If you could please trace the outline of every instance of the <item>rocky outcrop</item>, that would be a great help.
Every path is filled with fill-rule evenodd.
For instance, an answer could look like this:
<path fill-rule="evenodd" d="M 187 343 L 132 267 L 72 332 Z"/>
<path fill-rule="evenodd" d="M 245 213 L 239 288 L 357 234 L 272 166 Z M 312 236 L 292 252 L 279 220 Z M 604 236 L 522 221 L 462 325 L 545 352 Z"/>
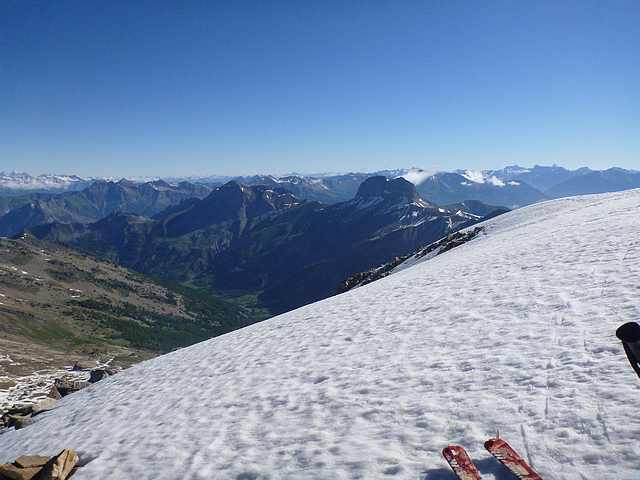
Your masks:
<path fill-rule="evenodd" d="M 79 458 L 76 452 L 72 449 L 64 449 L 57 456 L 51 457 L 36 455 L 24 455 L 19 457 L 11 464 L 0 465 L 0 480 L 65 480 L 71 477 L 77 468 Z"/>
<path fill-rule="evenodd" d="M 0 432 L 6 428 L 12 428 L 19 429 L 24 428 L 35 422 L 34 417 L 42 413 L 53 409 L 60 398 L 80 390 L 107 377 L 118 373 L 121 369 L 107 365 L 104 365 L 97 368 L 93 368 L 87 372 L 89 376 L 88 380 L 78 380 L 76 376 L 67 375 L 60 378 L 56 379 L 47 397 L 31 403 L 24 403 L 12 406 L 3 411 L 0 411 Z M 77 362 L 73 368 L 72 372 L 84 371 Z"/>
<path fill-rule="evenodd" d="M 394 269 L 411 258 L 420 259 L 430 254 L 436 256 L 463 244 L 476 237 L 479 233 L 483 231 L 483 227 L 477 227 L 471 230 L 461 231 L 451 234 L 436 242 L 432 243 L 410 255 L 398 256 L 389 262 L 373 269 L 353 275 L 343 282 L 338 288 L 337 293 L 343 293 L 359 286 L 361 286 L 383 278 L 393 272 Z"/>
<path fill-rule="evenodd" d="M 42 467 L 30 467 L 22 468 L 14 464 L 8 464 L 4 465 L 0 465 L 0 478 L 10 480 L 31 480 L 38 474 Z"/>
<path fill-rule="evenodd" d="M 50 457 L 37 455 L 24 455 L 16 459 L 15 464 L 17 466 L 20 468 L 28 468 L 41 467 L 45 465 L 49 461 Z"/>
<path fill-rule="evenodd" d="M 95 363 L 92 364 L 88 362 L 80 361 L 76 361 L 72 367 L 72 371 L 89 371 L 96 367 Z"/>
<path fill-rule="evenodd" d="M 96 368 L 90 371 L 90 377 L 88 381 L 91 384 L 95 383 L 119 372 L 119 370 L 115 368 L 111 367 L 105 367 L 103 368 Z"/>
<path fill-rule="evenodd" d="M 3 419 L 8 427 L 13 427 L 17 430 L 24 428 L 30 425 L 34 422 L 30 414 L 25 415 L 15 414 L 10 414 L 6 416 L 6 419 Z"/>
<path fill-rule="evenodd" d="M 32 417 L 39 414 L 51 410 L 55 405 L 58 399 L 50 398 L 51 397 L 44 399 L 39 402 L 33 406 L 31 411 Z"/>
<path fill-rule="evenodd" d="M 48 398 L 57 399 L 55 400 L 62 398 L 62 396 L 55 385 L 55 383 L 51 388 L 51 389 L 48 395 L 47 396 Z"/>
<path fill-rule="evenodd" d="M 62 397 L 78 391 L 88 386 L 90 382 L 84 381 L 71 380 L 64 378 L 55 381 L 55 385 L 54 385 Z"/>
<path fill-rule="evenodd" d="M 71 476 L 78 463 L 79 458 L 76 452 L 72 449 L 64 449 L 61 453 L 49 460 L 34 478 L 34 480 L 65 480 Z"/>

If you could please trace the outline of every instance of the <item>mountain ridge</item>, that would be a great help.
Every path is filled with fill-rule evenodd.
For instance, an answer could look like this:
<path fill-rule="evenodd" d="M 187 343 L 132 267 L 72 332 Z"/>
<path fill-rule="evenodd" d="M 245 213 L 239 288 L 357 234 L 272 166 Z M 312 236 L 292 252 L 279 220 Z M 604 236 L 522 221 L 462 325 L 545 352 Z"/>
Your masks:
<path fill-rule="evenodd" d="M 556 165 L 525 167 L 510 165 L 500 169 L 439 171 L 425 170 L 416 167 L 366 172 L 314 174 L 301 174 L 293 173 L 281 175 L 262 174 L 243 176 L 195 176 L 155 178 L 133 178 L 124 180 L 133 184 L 160 182 L 180 187 L 180 183 L 194 184 L 211 189 L 232 181 L 251 186 L 264 185 L 274 188 L 284 188 L 301 200 L 318 201 L 322 203 L 338 203 L 353 198 L 362 182 L 372 176 L 384 176 L 388 178 L 402 177 L 415 184 L 421 197 L 436 203 L 458 203 L 468 200 L 477 200 L 510 208 L 522 206 L 549 198 L 638 187 L 637 171 L 613 167 L 607 170 L 594 170 L 584 167 L 573 170 Z M 27 174 L 15 174 L 13 181 L 10 174 L 0 174 L 0 196 L 25 195 L 26 189 L 10 189 L 10 185 L 30 184 L 38 181 Z M 69 189 L 80 190 L 94 182 L 106 179 L 58 175 L 44 175 L 43 186 L 47 185 L 47 178 L 59 178 L 62 185 L 69 185 Z M 580 185 L 578 179 L 584 175 L 591 176 L 590 185 Z M 442 180 L 446 185 L 443 190 L 433 186 L 434 179 Z M 618 171 L 618 178 L 612 182 L 605 172 Z M 62 188 L 52 188 L 49 192 L 62 192 Z M 560 185 L 569 181 L 565 191 Z M 453 173 L 465 178 L 450 177 Z M 571 181 L 578 181 L 572 188 Z"/>
<path fill-rule="evenodd" d="M 212 288 L 216 291 L 248 291 L 257 297 L 260 304 L 277 313 L 333 294 L 338 283 L 351 274 L 366 269 L 440 238 L 450 232 L 479 221 L 481 216 L 459 210 L 449 211 L 419 199 L 414 184 L 402 179 L 390 179 L 373 176 L 363 182 L 356 197 L 351 200 L 330 205 L 300 201 L 287 191 L 261 186 L 243 186 L 233 181 L 216 189 L 205 198 L 188 204 L 184 210 L 172 208 L 170 215 L 160 215 L 154 220 L 116 213 L 94 224 L 69 226 L 53 224 L 39 226 L 31 230 L 37 237 L 61 242 L 145 273 Z"/>
<path fill-rule="evenodd" d="M 137 183 L 123 180 L 117 182 L 97 181 L 82 190 L 53 194 L 33 194 L 22 196 L 0 197 L 0 236 L 14 236 L 25 230 L 40 224 L 56 222 L 61 223 L 87 223 L 98 220 L 116 211 L 121 211 L 151 216 L 185 200 L 203 197 L 211 191 L 208 187 L 184 183 L 175 186 L 162 182 Z"/>

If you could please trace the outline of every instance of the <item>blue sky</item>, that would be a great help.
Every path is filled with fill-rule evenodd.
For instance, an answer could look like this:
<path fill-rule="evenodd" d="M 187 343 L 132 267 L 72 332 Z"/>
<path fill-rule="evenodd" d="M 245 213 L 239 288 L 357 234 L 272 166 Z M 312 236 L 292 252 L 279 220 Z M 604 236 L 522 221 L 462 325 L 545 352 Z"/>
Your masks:
<path fill-rule="evenodd" d="M 373 170 L 413 165 L 428 168 L 492 168 L 514 163 L 526 165 L 558 163 L 568 167 L 640 167 L 640 1 L 521 1 L 278 1 L 104 1 L 81 0 L 53 1 L 5 0 L 0 3 L 0 170 L 114 175 L 244 174 L 258 172 Z"/>

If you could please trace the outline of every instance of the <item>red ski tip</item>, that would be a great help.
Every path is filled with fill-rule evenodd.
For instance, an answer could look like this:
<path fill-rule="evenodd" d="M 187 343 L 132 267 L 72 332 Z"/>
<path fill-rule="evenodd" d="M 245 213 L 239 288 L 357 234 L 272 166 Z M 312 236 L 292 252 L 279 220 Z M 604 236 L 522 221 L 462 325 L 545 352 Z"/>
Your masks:
<path fill-rule="evenodd" d="M 480 474 L 473 462 L 464 448 L 457 445 L 448 445 L 442 450 L 442 454 L 459 480 L 481 480 Z"/>
<path fill-rule="evenodd" d="M 491 451 L 495 446 L 500 439 L 496 438 L 491 438 L 484 443 L 484 446 L 486 450 Z"/>
<path fill-rule="evenodd" d="M 542 478 L 506 441 L 500 438 L 491 438 L 484 443 L 485 448 L 499 461 L 513 473 L 519 480 L 542 480 Z"/>
<path fill-rule="evenodd" d="M 442 455 L 446 458 L 452 458 L 454 455 L 454 451 L 460 447 L 456 445 L 448 445 L 442 449 Z"/>
<path fill-rule="evenodd" d="M 456 457 L 464 454 L 465 452 L 464 447 L 456 445 L 448 445 L 442 449 L 442 454 L 447 460 L 456 458 Z"/>

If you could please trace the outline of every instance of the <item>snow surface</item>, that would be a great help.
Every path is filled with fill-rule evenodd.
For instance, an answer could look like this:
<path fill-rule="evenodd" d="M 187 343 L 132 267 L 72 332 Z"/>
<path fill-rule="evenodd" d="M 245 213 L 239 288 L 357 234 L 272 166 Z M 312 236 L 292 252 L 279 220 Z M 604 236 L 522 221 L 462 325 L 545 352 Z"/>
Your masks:
<path fill-rule="evenodd" d="M 86 464 L 73 479 L 375 479 L 384 478 L 442 480 L 453 478 L 439 451 L 449 442 L 466 446 L 486 479 L 510 478 L 481 445 L 498 430 L 547 479 L 637 479 L 640 475 L 640 383 L 629 366 L 613 331 L 623 322 L 640 319 L 640 189 L 618 193 L 556 200 L 522 208 L 486 222 L 486 232 L 468 243 L 371 284 L 141 364 L 61 400 L 57 409 L 40 415 L 33 426 L 0 435 L 0 462 L 27 453 L 56 453 L 64 447 L 75 447 Z"/>

